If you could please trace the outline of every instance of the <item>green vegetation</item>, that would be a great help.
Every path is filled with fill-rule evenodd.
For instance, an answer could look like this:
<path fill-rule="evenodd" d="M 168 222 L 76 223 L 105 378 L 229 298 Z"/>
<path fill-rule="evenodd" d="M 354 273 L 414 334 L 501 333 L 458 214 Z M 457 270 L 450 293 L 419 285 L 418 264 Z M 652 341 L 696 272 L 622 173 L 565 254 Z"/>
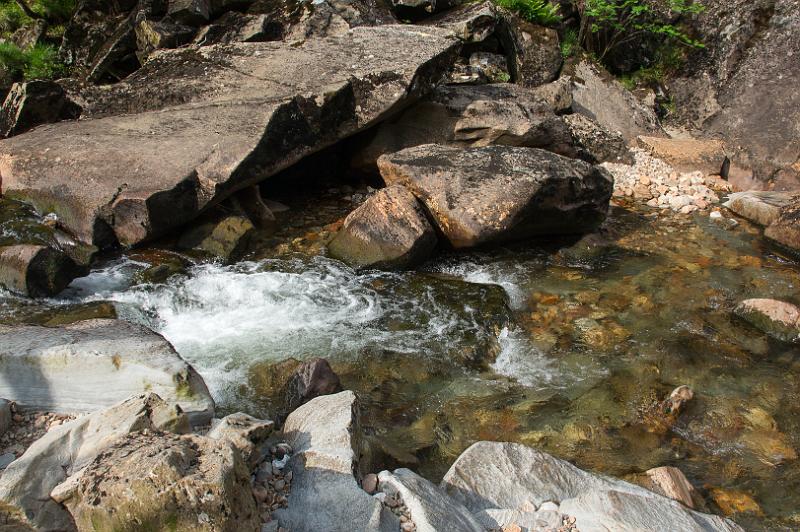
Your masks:
<path fill-rule="evenodd" d="M 704 47 L 702 43 L 694 39 L 675 24 L 668 22 L 645 0 L 572 0 L 580 19 L 577 41 L 586 51 L 596 55 L 601 62 L 610 52 L 625 46 L 633 46 L 645 39 L 654 38 L 660 39 L 665 43 L 694 48 Z M 676 16 L 695 14 L 703 11 L 704 7 L 698 2 L 691 0 L 668 0 L 669 11 Z"/>
<path fill-rule="evenodd" d="M 76 0 L 0 0 L 0 35 L 5 41 L 0 44 L 0 69 L 5 80 L 12 81 L 35 79 L 52 79 L 65 73 L 64 65 L 59 61 L 56 47 L 63 34 L 65 25 L 74 12 Z M 20 28 L 31 26 L 42 23 L 46 31 L 40 43 L 26 49 L 20 48 L 9 39 Z"/>
<path fill-rule="evenodd" d="M 572 28 L 567 28 L 564 32 L 560 42 L 560 48 L 563 59 L 566 59 L 575 55 L 579 51 L 580 47 L 578 40 L 578 32 Z"/>
<path fill-rule="evenodd" d="M 685 61 L 686 57 L 686 49 L 672 44 L 663 44 L 656 52 L 654 61 L 649 66 L 643 67 L 632 73 L 620 77 L 620 80 L 626 88 L 631 89 L 641 86 L 650 86 L 663 85 L 668 78 L 679 70 Z"/>
<path fill-rule="evenodd" d="M 14 44 L 9 42 L 0 43 L 0 65 L 10 78 L 15 80 L 24 79 L 53 79 L 64 73 L 65 68 L 58 58 L 57 50 L 54 46 L 47 44 L 37 44 L 27 50 L 22 50 Z"/>
<path fill-rule="evenodd" d="M 495 4 L 516 13 L 524 19 L 530 22 L 545 25 L 553 25 L 559 23 L 561 19 L 558 6 L 547 0 L 493 0 Z"/>

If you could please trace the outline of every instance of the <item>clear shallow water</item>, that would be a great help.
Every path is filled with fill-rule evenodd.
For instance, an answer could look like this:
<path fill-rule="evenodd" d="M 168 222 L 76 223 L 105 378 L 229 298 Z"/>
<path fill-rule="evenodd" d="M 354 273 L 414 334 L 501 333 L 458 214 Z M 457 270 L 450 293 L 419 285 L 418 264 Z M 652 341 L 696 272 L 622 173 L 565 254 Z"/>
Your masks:
<path fill-rule="evenodd" d="M 800 274 L 796 264 L 765 249 L 757 232 L 744 224 L 732 229 L 703 218 L 653 217 L 616 208 L 605 232 L 570 246 L 520 246 L 440 257 L 413 273 L 356 272 L 333 260 L 295 255 L 231 265 L 200 264 L 160 285 L 131 284 L 148 263 L 140 257 L 118 259 L 72 285 L 58 300 L 29 302 L 0 294 L 0 320 L 39 320 L 112 301 L 121 317 L 143 323 L 164 334 L 203 375 L 224 410 L 245 409 L 270 416 L 276 405 L 263 386 L 279 360 L 325 356 L 346 384 L 363 398 L 363 427 L 376 452 L 369 458 L 377 467 L 412 466 L 435 480 L 470 443 L 480 439 L 520 441 L 573 461 L 582 467 L 622 476 L 662 465 L 678 465 L 703 492 L 711 510 L 745 509 L 750 497 L 761 509 L 734 515 L 740 523 L 754 529 L 793 529 L 800 526 L 800 357 L 795 347 L 779 344 L 730 317 L 736 302 L 747 297 L 774 297 L 797 302 Z M 657 403 L 679 384 L 691 385 L 696 398 L 671 431 L 661 427 Z"/>

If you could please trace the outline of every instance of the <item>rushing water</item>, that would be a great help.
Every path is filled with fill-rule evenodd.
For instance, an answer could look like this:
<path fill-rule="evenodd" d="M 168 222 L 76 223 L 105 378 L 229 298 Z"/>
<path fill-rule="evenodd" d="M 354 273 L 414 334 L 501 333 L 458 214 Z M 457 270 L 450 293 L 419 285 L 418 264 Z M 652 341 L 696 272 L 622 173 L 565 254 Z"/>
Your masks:
<path fill-rule="evenodd" d="M 328 358 L 346 386 L 358 392 L 363 404 L 363 428 L 375 452 L 368 459 L 377 467 L 411 466 L 435 480 L 464 448 L 479 439 L 521 441 L 593 470 L 623 476 L 661 465 L 677 465 L 703 493 L 711 511 L 739 511 L 733 518 L 752 529 L 790 529 L 800 527 L 800 359 L 796 348 L 774 342 L 730 315 L 737 301 L 749 297 L 773 297 L 798 302 L 799 271 L 795 263 L 765 249 L 756 230 L 744 224 L 615 209 L 604 233 L 570 245 L 539 247 L 531 244 L 440 257 L 412 273 L 358 272 L 325 257 L 291 254 L 228 265 L 200 263 L 160 284 L 137 283 L 137 275 L 151 264 L 135 256 L 117 258 L 76 282 L 57 300 L 26 301 L 6 294 L 0 296 L 0 321 L 49 321 L 55 316 L 98 312 L 100 302 L 113 302 L 119 317 L 144 323 L 163 334 L 203 374 L 222 409 L 274 415 L 275 399 L 264 386 L 280 361 L 321 356 Z M 681 383 L 693 387 L 697 396 L 671 430 L 659 426 L 658 402 Z"/>

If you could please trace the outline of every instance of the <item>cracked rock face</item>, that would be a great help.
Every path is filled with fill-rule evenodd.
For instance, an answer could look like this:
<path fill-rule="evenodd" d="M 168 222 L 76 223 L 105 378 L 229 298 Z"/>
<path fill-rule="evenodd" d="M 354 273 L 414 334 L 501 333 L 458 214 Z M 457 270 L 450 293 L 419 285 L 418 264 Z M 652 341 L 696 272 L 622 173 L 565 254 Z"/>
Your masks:
<path fill-rule="evenodd" d="M 454 248 L 465 248 L 492 242 L 499 242 L 541 236 L 575 234 L 594 229 L 604 220 L 613 187 L 613 179 L 605 169 L 538 149 L 501 146 L 462 149 L 436 145 L 423 145 L 380 157 L 377 164 L 387 185 L 398 184 L 406 186 L 425 206 L 441 232 Z"/>
<path fill-rule="evenodd" d="M 0 143 L 0 185 L 2 194 L 32 202 L 42 212 L 56 212 L 63 224 L 81 240 L 102 245 L 118 242 L 130 246 L 164 233 L 193 219 L 204 209 L 300 160 L 305 156 L 368 127 L 430 89 L 452 61 L 459 44 L 442 29 L 388 25 L 357 28 L 336 37 L 311 40 L 295 46 L 284 43 L 244 43 L 156 52 L 144 67 L 118 85 L 97 89 L 85 111 L 85 120 L 48 125 Z"/>

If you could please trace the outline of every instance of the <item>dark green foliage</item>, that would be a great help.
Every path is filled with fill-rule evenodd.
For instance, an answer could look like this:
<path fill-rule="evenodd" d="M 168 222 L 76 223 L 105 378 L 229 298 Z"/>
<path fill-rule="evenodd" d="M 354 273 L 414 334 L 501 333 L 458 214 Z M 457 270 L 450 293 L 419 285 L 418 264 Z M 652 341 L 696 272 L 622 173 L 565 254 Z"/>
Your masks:
<path fill-rule="evenodd" d="M 64 65 L 59 61 L 56 47 L 63 34 L 65 24 L 71 17 L 75 9 L 76 0 L 24 0 L 32 13 L 29 17 L 15 0 L 0 0 L 0 36 L 7 41 L 0 44 L 0 70 L 4 74 L 2 78 L 7 82 L 34 79 L 53 79 L 65 73 Z M 8 40 L 17 29 L 38 23 L 32 17 L 45 21 L 46 32 L 42 41 L 29 49 L 23 50 Z"/>
<path fill-rule="evenodd" d="M 646 39 L 658 39 L 665 43 L 697 48 L 704 47 L 702 43 L 694 39 L 673 22 L 664 18 L 662 14 L 658 13 L 647 0 L 573 0 L 573 4 L 580 17 L 580 26 L 578 34 L 578 41 L 585 50 L 602 60 L 610 53 L 627 46 L 634 46 Z M 704 9 L 701 3 L 691 0 L 664 0 L 672 18 L 699 13 Z"/>
<path fill-rule="evenodd" d="M 46 79 L 55 78 L 64 73 L 64 65 L 58 60 L 57 50 L 52 45 L 38 44 L 27 50 L 22 50 L 11 42 L 0 43 L 0 66 L 5 70 L 9 77 L 15 80 Z"/>
<path fill-rule="evenodd" d="M 580 44 L 578 41 L 578 31 L 572 28 L 566 28 L 560 42 L 560 48 L 563 59 L 566 59 L 576 54 L 580 48 Z"/>
<path fill-rule="evenodd" d="M 557 24 L 561 19 L 558 6 L 547 0 L 493 0 L 495 4 L 516 13 L 524 19 L 530 22 L 545 25 L 550 25 Z"/>

